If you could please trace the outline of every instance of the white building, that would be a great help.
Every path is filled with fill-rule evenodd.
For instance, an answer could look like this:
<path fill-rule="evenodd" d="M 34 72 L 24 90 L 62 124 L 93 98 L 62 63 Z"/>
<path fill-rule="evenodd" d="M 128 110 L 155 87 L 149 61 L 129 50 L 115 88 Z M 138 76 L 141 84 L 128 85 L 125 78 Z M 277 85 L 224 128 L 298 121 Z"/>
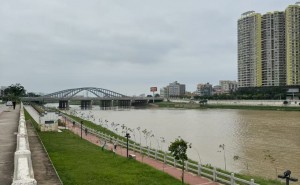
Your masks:
<path fill-rule="evenodd" d="M 0 97 L 3 97 L 4 95 L 4 90 L 9 87 L 5 86 L 1 86 L 0 89 Z"/>
<path fill-rule="evenodd" d="M 177 97 L 185 95 L 186 89 L 185 84 L 181 84 L 176 81 L 172 83 L 171 83 L 167 86 L 160 89 L 160 92 L 161 96 L 166 98 L 173 97 Z"/>
<path fill-rule="evenodd" d="M 238 87 L 238 83 L 235 81 L 225 80 L 221 80 L 220 79 L 219 84 L 221 87 L 224 93 L 236 92 L 234 91 L 236 91 Z"/>
<path fill-rule="evenodd" d="M 196 94 L 199 96 L 211 96 L 213 92 L 213 87 L 210 83 L 207 83 L 203 84 L 199 84 L 197 85 L 197 89 Z"/>

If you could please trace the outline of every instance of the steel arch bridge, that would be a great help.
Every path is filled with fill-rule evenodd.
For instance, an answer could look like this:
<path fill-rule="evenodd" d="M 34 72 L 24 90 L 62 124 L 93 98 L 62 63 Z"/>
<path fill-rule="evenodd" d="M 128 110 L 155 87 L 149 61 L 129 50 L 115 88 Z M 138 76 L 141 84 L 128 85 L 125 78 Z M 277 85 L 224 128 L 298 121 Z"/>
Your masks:
<path fill-rule="evenodd" d="M 91 87 L 84 87 L 82 88 L 78 88 L 68 89 L 56 92 L 42 96 L 45 98 L 70 98 L 74 97 L 77 94 L 83 91 L 87 91 L 90 92 L 99 98 L 123 98 L 128 97 L 124 95 L 113 91 L 101 88 Z"/>

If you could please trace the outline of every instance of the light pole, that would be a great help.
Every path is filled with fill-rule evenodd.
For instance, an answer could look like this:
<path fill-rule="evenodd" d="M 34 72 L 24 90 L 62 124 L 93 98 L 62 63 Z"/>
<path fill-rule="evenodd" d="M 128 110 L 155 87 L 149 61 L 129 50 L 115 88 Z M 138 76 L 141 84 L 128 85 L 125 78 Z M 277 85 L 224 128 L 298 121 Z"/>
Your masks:
<path fill-rule="evenodd" d="M 225 169 L 226 171 L 226 162 L 225 149 L 225 144 L 221 144 L 220 143 L 219 148 L 222 148 L 224 153 L 224 157 Z"/>
<path fill-rule="evenodd" d="M 127 132 L 125 136 L 127 139 L 127 159 L 128 157 L 128 139 L 130 138 L 130 134 L 128 133 Z"/>
<path fill-rule="evenodd" d="M 67 120 L 66 119 L 67 119 L 65 115 L 65 130 L 66 130 Z"/>
<path fill-rule="evenodd" d="M 82 129 L 83 121 L 81 121 L 81 140 L 82 138 Z"/>
<path fill-rule="evenodd" d="M 202 164 L 202 163 L 199 152 L 198 151 L 195 147 L 193 147 L 197 154 L 199 159 L 200 164 Z"/>
<path fill-rule="evenodd" d="M 288 170 L 286 171 L 285 171 L 283 175 L 278 175 L 278 178 L 285 179 L 286 179 L 286 185 L 289 185 L 289 181 L 296 182 L 298 181 L 298 179 L 291 177 L 290 178 L 291 172 L 292 171 Z"/>

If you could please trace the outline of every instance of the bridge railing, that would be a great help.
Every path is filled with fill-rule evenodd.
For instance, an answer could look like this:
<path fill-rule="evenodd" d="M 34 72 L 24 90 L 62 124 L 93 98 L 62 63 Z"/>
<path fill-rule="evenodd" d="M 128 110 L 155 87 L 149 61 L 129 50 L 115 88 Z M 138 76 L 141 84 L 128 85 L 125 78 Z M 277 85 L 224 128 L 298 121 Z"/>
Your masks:
<path fill-rule="evenodd" d="M 12 185 L 36 185 L 37 183 L 35 179 L 34 178 L 33 168 L 32 167 L 31 154 L 29 146 L 27 131 L 24 113 L 23 106 L 21 103 L 20 116 L 18 129 L 17 140 L 17 146 L 14 158 L 14 172 L 13 181 Z"/>
<path fill-rule="evenodd" d="M 215 181 L 221 182 L 225 184 L 233 185 L 237 184 L 242 185 L 260 185 L 255 183 L 253 179 L 247 180 L 236 177 L 234 173 L 230 173 L 230 174 L 222 172 L 215 167 L 210 168 L 204 165 L 189 161 L 186 161 L 184 165 L 185 170 L 193 173 L 199 176 L 204 176 L 209 178 Z M 163 162 L 164 166 L 166 164 L 171 165 L 175 167 L 181 168 L 182 164 L 172 156 L 163 151 L 143 146 L 135 142 L 130 141 L 128 145 L 129 150 L 140 153 L 143 156 L 147 156 L 159 161 Z M 83 130 L 87 129 L 89 133 L 109 142 L 117 142 L 119 146 L 125 147 L 126 149 L 127 145 L 126 141 L 109 135 L 86 126 L 82 125 Z M 68 116 L 65 115 L 69 121 L 74 122 L 76 125 L 81 126 L 81 124 L 75 120 Z"/>

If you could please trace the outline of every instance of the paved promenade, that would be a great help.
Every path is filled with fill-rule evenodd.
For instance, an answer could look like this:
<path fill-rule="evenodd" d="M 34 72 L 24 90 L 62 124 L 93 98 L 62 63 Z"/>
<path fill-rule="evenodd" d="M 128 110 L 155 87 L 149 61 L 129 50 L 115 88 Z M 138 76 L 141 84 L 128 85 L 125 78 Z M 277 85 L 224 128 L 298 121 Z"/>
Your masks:
<path fill-rule="evenodd" d="M 133 151 L 129 151 L 129 154 L 135 154 L 136 156 L 136 160 L 141 161 L 139 162 L 145 163 L 159 170 L 163 171 L 180 180 L 181 180 L 181 169 L 173 167 L 174 166 L 164 164 L 164 163 L 148 157 L 146 156 L 142 157 L 138 152 L 134 153 Z M 185 183 L 187 183 L 193 185 L 219 185 L 219 183 L 214 182 L 206 178 L 198 176 L 194 174 L 187 172 L 185 172 Z M 97 136 L 90 134 L 85 135 L 84 131 L 83 133 L 83 138 L 95 144 L 100 146 L 100 142 L 102 143 Z M 81 129 L 77 126 L 73 127 L 73 125 L 71 122 L 67 121 L 67 128 L 78 135 L 80 135 Z M 126 148 L 121 148 L 119 145 L 117 149 L 117 154 L 122 156 L 126 156 Z M 110 151 L 113 147 L 112 143 L 107 143 Z"/>
<path fill-rule="evenodd" d="M 34 170 L 34 177 L 39 185 L 60 185 L 62 184 L 59 179 L 58 175 L 56 174 L 55 169 L 52 164 L 48 156 L 31 123 L 30 122 L 26 122 L 28 137 L 31 154 L 33 170 Z M 30 113 L 35 120 L 37 116 L 35 111 L 32 107 L 28 106 L 26 106 L 26 110 Z"/>
<path fill-rule="evenodd" d="M 16 135 L 18 128 L 19 117 L 20 107 L 21 106 L 17 105 L 15 110 L 11 109 L 13 108 L 4 109 L 3 112 L 0 112 L 0 184 L 6 185 L 10 185 L 12 182 L 14 170 L 14 154 L 16 150 L 16 143 L 17 137 Z"/>

